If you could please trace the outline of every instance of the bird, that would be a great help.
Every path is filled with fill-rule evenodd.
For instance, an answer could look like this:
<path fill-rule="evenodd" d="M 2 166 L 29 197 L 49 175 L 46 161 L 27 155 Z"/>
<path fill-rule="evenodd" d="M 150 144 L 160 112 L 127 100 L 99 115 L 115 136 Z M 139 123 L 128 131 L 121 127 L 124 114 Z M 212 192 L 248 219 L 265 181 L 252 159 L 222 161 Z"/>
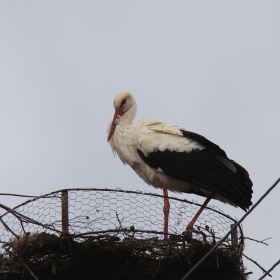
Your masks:
<path fill-rule="evenodd" d="M 115 110 L 114 117 L 107 130 L 107 140 L 110 144 L 113 151 L 120 159 L 124 164 L 128 164 L 147 184 L 163 190 L 164 202 L 163 210 L 164 216 L 164 225 L 163 229 L 164 239 L 168 239 L 168 225 L 170 205 L 168 197 L 168 190 L 181 193 L 190 193 L 205 197 L 205 201 L 197 213 L 186 227 L 186 231 L 191 231 L 198 217 L 211 199 L 216 199 L 247 211 L 252 203 L 253 184 L 246 169 L 234 161 L 228 158 L 225 152 L 220 147 L 203 136 L 185 129 L 179 126 L 158 121 L 133 121 L 136 115 L 137 109 L 137 105 L 133 95 L 129 91 L 124 91 L 117 94 L 113 103 Z"/>

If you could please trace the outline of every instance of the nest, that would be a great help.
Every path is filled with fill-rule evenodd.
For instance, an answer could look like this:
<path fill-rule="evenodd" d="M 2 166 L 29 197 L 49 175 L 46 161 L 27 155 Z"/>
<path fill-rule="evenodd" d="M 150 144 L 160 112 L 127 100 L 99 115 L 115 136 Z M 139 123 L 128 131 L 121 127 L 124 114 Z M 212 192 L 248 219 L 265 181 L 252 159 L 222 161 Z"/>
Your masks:
<path fill-rule="evenodd" d="M 137 239 L 131 236 L 121 238 L 116 235 L 107 234 L 103 235 L 95 235 L 79 238 L 69 235 L 60 236 L 46 233 L 37 233 L 30 235 L 26 234 L 20 238 L 4 243 L 3 252 L 0 256 L 0 279 L 14 280 L 37 279 L 43 280 L 48 279 L 70 280 L 75 279 L 125 280 L 160 279 L 181 279 L 214 245 L 204 241 L 188 240 L 183 236 L 163 240 L 158 238 L 142 239 Z M 240 250 L 229 245 L 220 247 L 187 279 L 211 279 L 246 280 Z"/>

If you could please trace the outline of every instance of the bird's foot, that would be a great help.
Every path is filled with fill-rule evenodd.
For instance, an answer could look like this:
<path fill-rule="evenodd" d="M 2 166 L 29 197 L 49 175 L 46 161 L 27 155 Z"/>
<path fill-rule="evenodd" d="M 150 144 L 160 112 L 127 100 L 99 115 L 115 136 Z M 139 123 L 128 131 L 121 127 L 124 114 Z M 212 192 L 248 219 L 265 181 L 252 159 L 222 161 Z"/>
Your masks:
<path fill-rule="evenodd" d="M 187 232 L 195 230 L 193 226 L 195 224 L 191 222 L 191 224 L 190 222 L 186 228 L 186 230 Z"/>
<path fill-rule="evenodd" d="M 182 233 L 186 239 L 188 243 L 192 240 L 192 234 L 195 230 L 193 226 L 194 225 L 190 223 L 186 228 L 186 230 Z"/>

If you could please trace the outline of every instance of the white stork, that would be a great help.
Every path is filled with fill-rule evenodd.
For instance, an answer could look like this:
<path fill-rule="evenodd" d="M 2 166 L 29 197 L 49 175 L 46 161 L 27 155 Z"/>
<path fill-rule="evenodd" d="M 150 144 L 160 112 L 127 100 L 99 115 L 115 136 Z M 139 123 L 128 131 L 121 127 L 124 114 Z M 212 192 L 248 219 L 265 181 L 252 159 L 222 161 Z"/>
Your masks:
<path fill-rule="evenodd" d="M 168 230 L 169 202 L 167 189 L 177 192 L 193 193 L 207 198 L 201 208 L 186 228 L 187 231 L 193 228 L 194 223 L 211 198 L 239 207 L 246 211 L 252 203 L 251 201 L 252 193 L 252 182 L 247 171 L 241 166 L 227 157 L 226 153 L 217 145 L 200 135 L 186 130 L 181 127 L 157 121 L 137 121 L 132 123 L 137 111 L 137 106 L 134 98 L 132 94 L 128 92 L 122 92 L 117 94 L 114 100 L 115 113 L 113 119 L 108 128 L 108 139 L 114 152 L 116 152 L 123 163 L 128 165 L 148 184 L 156 188 L 162 188 L 164 196 L 164 237 L 167 238 Z"/>

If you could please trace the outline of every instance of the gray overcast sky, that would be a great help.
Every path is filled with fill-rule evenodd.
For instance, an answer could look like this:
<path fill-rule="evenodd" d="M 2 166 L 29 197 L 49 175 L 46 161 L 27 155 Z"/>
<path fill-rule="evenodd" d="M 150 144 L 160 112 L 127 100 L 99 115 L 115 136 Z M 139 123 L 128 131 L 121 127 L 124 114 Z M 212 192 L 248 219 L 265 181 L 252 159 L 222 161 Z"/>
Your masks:
<path fill-rule="evenodd" d="M 106 140 L 107 127 L 113 116 L 113 100 L 118 91 L 129 90 L 134 94 L 138 104 L 137 119 L 161 120 L 179 125 L 203 135 L 216 143 L 227 152 L 228 156 L 244 166 L 249 172 L 254 183 L 253 203 L 280 177 L 280 108 L 280 1 L 68 1 L 62 1 L 0 1 L 0 8 L 0 156 L 0 178 L 1 192 L 8 192 L 39 195 L 63 188 L 94 187 L 131 189 L 162 193 L 144 184 L 132 170 L 113 157 L 111 149 Z M 244 235 L 261 240 L 272 236 L 268 247 L 247 240 L 245 253 L 267 269 L 279 258 L 279 211 L 280 185 L 243 223 Z M 238 219 L 243 215 L 243 211 L 218 202 L 211 202 Z M 249 279 L 257 279 L 263 274 L 255 265 L 246 261 L 247 270 L 255 272 Z M 280 266 L 273 271 L 274 279 L 280 279 Z M 7 205 L 12 206 L 23 200 L 4 200 Z M 198 197 L 184 194 L 182 197 L 204 201 Z"/>

